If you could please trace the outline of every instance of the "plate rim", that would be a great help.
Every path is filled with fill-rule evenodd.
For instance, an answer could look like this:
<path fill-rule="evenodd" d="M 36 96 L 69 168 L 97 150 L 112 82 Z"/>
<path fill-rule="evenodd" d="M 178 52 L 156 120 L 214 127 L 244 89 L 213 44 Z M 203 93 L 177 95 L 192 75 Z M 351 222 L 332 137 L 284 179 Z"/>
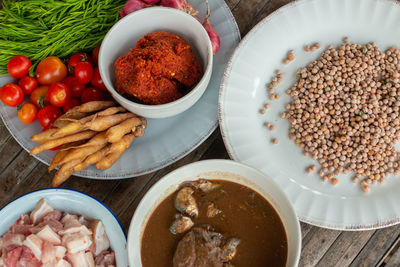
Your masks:
<path fill-rule="evenodd" d="M 134 171 L 130 172 L 120 173 L 116 175 L 111 175 L 103 174 L 99 176 L 92 175 L 88 174 L 86 170 L 74 173 L 73 176 L 75 176 L 90 179 L 109 180 L 126 179 L 144 175 L 155 172 L 172 164 L 181 159 L 190 153 L 198 147 L 207 140 L 210 135 L 216 130 L 219 124 L 218 115 L 214 122 L 209 128 L 207 132 L 202 136 L 191 146 L 177 154 L 171 155 L 165 160 L 158 163 L 154 166 L 140 171 Z M 225 15 L 229 16 L 231 23 L 232 21 L 233 30 L 232 32 L 236 37 L 239 45 L 242 38 L 240 32 L 237 22 L 230 9 L 226 2 L 223 0 L 216 0 L 221 4 L 221 8 L 223 8 Z M 25 146 L 23 140 L 21 140 L 16 136 L 14 132 L 10 130 L 10 126 L 9 121 L 5 119 L 4 115 L 0 111 L 0 116 L 5 126 L 10 134 L 24 150 L 30 153 L 27 146 Z M 31 155 L 36 159 L 47 166 L 51 165 L 43 159 L 37 155 Z M 223 80 L 225 74 L 222 74 L 221 81 Z M 217 101 L 217 108 L 219 105 Z M 232 50 L 235 51 L 236 47 Z M 227 65 L 230 59 L 226 63 Z M 218 84 L 215 85 L 218 87 Z M 218 97 L 219 99 L 219 92 Z"/>
<path fill-rule="evenodd" d="M 295 0 L 280 7 L 269 14 L 257 23 L 242 39 L 233 52 L 226 66 L 221 82 L 218 101 L 218 118 L 222 139 L 230 159 L 242 163 L 236 156 L 233 146 L 229 142 L 227 134 L 226 135 L 227 129 L 224 128 L 224 123 L 223 104 L 224 106 L 223 96 L 227 90 L 227 86 L 226 84 L 230 76 L 234 60 L 236 60 L 239 52 L 244 45 L 256 34 L 258 30 L 272 18 L 284 10 L 300 4 L 304 2 L 314 2 L 317 0 Z M 329 223 L 304 216 L 300 216 L 297 212 L 295 204 L 294 206 L 296 213 L 300 221 L 311 225 L 333 230 L 350 231 L 360 231 L 378 229 L 389 227 L 395 225 L 400 224 L 400 214 L 392 218 L 384 220 L 377 219 L 374 223 L 366 224 L 359 223 L 358 225 L 351 225 L 344 223 L 341 224 L 337 223 Z M 400 3 L 395 0 L 373 0 L 379 2 L 386 2 L 400 6 Z"/>

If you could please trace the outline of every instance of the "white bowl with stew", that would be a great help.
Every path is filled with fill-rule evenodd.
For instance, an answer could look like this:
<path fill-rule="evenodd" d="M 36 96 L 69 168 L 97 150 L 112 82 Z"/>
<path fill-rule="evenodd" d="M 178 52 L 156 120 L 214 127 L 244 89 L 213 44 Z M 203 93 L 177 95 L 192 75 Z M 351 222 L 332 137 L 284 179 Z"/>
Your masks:
<path fill-rule="evenodd" d="M 117 102 L 130 111 L 147 118 L 164 118 L 173 116 L 183 112 L 189 108 L 197 102 L 206 90 L 212 74 L 213 56 L 211 42 L 207 33 L 201 23 L 192 16 L 179 10 L 165 7 L 151 7 L 134 12 L 119 20 L 110 30 L 106 35 L 101 45 L 99 53 L 99 70 L 103 81 L 108 90 Z M 125 56 L 131 49 L 136 47 L 136 42 L 150 32 L 164 31 L 174 33 L 186 40 L 191 47 L 197 58 L 203 71 L 203 75 L 199 82 L 184 96 L 172 102 L 158 105 L 142 104 L 128 99 L 117 92 L 115 88 L 115 69 L 114 64 L 120 56 Z"/>
<path fill-rule="evenodd" d="M 253 168 L 243 164 L 228 160 L 207 160 L 193 163 L 182 167 L 168 174 L 158 181 L 145 195 L 138 206 L 131 221 L 128 237 L 127 247 L 130 266 L 142 266 L 142 253 L 141 249 L 143 234 L 150 219 L 151 223 L 154 210 L 160 215 L 158 207 L 170 199 L 173 193 L 177 191 L 183 182 L 205 179 L 212 182 L 220 183 L 222 189 L 225 187 L 224 182 L 232 182 L 246 187 L 257 193 L 270 204 L 280 218 L 286 236 L 287 248 L 286 266 L 290 267 L 297 266 L 299 261 L 301 248 L 301 234 L 300 225 L 293 207 L 284 193 L 273 180 L 261 172 Z M 161 240 L 162 237 L 155 233 L 156 237 L 154 240 Z M 239 243 L 237 255 L 240 255 L 241 246 Z M 236 193 L 235 197 L 240 202 L 240 196 Z M 267 219 L 263 218 L 266 222 L 260 225 L 267 225 Z M 171 248 L 166 248 L 160 255 Z M 172 257 L 170 262 L 165 264 L 172 265 Z M 169 227 L 168 223 L 160 224 Z M 178 238 L 182 238 L 188 230 Z M 227 212 L 222 209 L 222 213 Z"/>

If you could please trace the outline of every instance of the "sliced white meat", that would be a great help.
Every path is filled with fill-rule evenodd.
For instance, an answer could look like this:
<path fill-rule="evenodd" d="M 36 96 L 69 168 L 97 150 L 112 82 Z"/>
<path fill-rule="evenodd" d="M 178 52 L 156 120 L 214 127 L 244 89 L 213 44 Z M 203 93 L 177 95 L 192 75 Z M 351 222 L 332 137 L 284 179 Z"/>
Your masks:
<path fill-rule="evenodd" d="M 65 220 L 64 220 L 63 224 L 65 230 L 66 229 L 77 227 L 80 227 L 82 225 L 79 221 L 77 217 L 76 216 Z"/>
<path fill-rule="evenodd" d="M 82 225 L 84 225 L 88 227 L 89 226 L 89 222 L 83 217 L 85 216 L 80 216 L 79 215 L 78 220 Z"/>
<path fill-rule="evenodd" d="M 56 263 L 56 261 L 54 258 L 53 260 L 49 262 L 44 264 L 44 262 L 41 267 L 54 267 Z"/>
<path fill-rule="evenodd" d="M 32 228 L 31 232 L 34 234 L 36 234 L 43 229 L 44 226 L 48 225 L 53 231 L 57 233 L 62 230 L 63 230 L 63 225 L 60 221 L 54 220 L 49 220 L 45 222 L 43 221 Z"/>
<path fill-rule="evenodd" d="M 66 212 L 63 215 L 62 220 L 61 218 L 61 223 L 63 224 L 67 223 L 65 222 L 71 219 L 74 219 L 78 220 L 78 216 L 76 215 L 72 215 Z"/>
<path fill-rule="evenodd" d="M 85 257 L 89 267 L 95 267 L 95 264 L 93 254 L 90 252 L 86 252 L 85 255 Z"/>
<path fill-rule="evenodd" d="M 9 233 L 20 234 L 26 235 L 30 235 L 32 233 L 33 225 L 14 224 L 13 224 L 9 229 Z"/>
<path fill-rule="evenodd" d="M 51 243 L 47 241 L 43 241 L 42 252 L 41 260 L 43 264 L 49 263 L 53 260 L 56 259 L 56 251 L 55 246 Z"/>
<path fill-rule="evenodd" d="M 102 266 L 107 267 L 111 265 L 116 265 L 115 256 L 114 252 L 107 251 L 103 251 L 103 252 L 99 254 L 99 255 L 95 257 L 95 262 L 96 266 Z"/>
<path fill-rule="evenodd" d="M 77 253 L 68 253 L 67 256 L 68 260 L 71 262 L 73 267 L 90 267 L 89 263 L 87 259 L 86 254 L 84 251 L 81 251 Z"/>
<path fill-rule="evenodd" d="M 22 247 L 22 252 L 20 258 L 17 263 L 17 267 L 41 267 L 41 263 L 40 262 L 35 256 L 29 248 L 25 246 Z"/>
<path fill-rule="evenodd" d="M 63 259 L 60 259 L 55 265 L 54 267 L 71 267 L 71 264 L 67 261 Z"/>
<path fill-rule="evenodd" d="M 25 238 L 26 237 L 22 234 L 17 234 L 7 233 L 3 235 L 2 242 L 2 255 L 5 255 L 10 251 L 22 245 Z"/>
<path fill-rule="evenodd" d="M 31 230 L 33 227 L 33 226 L 29 217 L 29 215 L 25 214 L 23 215 L 21 215 L 17 221 L 9 228 L 9 232 L 11 233 L 28 235 L 31 234 Z"/>
<path fill-rule="evenodd" d="M 43 217 L 43 221 L 54 220 L 60 221 L 62 216 L 62 213 L 61 212 L 57 210 L 54 210 L 48 213 Z"/>
<path fill-rule="evenodd" d="M 59 235 L 55 232 L 52 229 L 49 225 L 45 225 L 36 235 L 43 240 L 45 240 L 53 244 L 59 244 L 61 243 L 61 239 Z"/>
<path fill-rule="evenodd" d="M 57 259 L 63 259 L 65 257 L 67 249 L 63 246 L 55 246 L 55 255 Z"/>
<path fill-rule="evenodd" d="M 41 258 L 42 252 L 42 248 L 43 242 L 39 237 L 34 234 L 30 234 L 32 235 L 27 236 L 23 243 L 23 245 L 24 245 L 29 248 L 38 260 L 42 259 Z"/>
<path fill-rule="evenodd" d="M 95 253 L 94 253 L 97 257 L 102 251 L 106 250 L 110 247 L 110 243 L 104 227 L 104 225 L 101 221 L 97 220 L 95 220 L 90 224 L 93 234 L 93 238 L 95 245 Z"/>
<path fill-rule="evenodd" d="M 68 228 L 64 227 L 64 230 L 59 231 L 59 234 L 63 236 L 63 235 L 75 233 L 80 233 L 84 235 L 92 235 L 92 231 L 91 231 L 84 225 L 81 225 L 77 226 L 72 226 Z"/>
<path fill-rule="evenodd" d="M 0 257 L 0 267 L 4 267 L 5 265 L 5 263 L 2 257 Z"/>
<path fill-rule="evenodd" d="M 76 253 L 80 251 L 84 251 L 88 249 L 91 246 L 92 242 L 91 237 L 87 235 L 84 235 L 80 233 L 75 233 L 71 234 L 67 234 L 62 237 L 62 244 L 66 246 L 69 253 Z"/>
<path fill-rule="evenodd" d="M 20 216 L 16 223 L 23 225 L 31 225 L 32 223 L 29 215 L 28 214 L 24 214 Z"/>
<path fill-rule="evenodd" d="M 54 210 L 44 199 L 41 199 L 38 203 L 35 208 L 31 213 L 30 216 L 31 221 L 35 224 L 39 223 L 43 218 L 45 215 Z"/>
<path fill-rule="evenodd" d="M 13 249 L 5 254 L 3 258 L 4 258 L 5 265 L 8 267 L 16 267 L 19 260 L 21 256 L 22 252 L 22 246 L 20 246 Z"/>

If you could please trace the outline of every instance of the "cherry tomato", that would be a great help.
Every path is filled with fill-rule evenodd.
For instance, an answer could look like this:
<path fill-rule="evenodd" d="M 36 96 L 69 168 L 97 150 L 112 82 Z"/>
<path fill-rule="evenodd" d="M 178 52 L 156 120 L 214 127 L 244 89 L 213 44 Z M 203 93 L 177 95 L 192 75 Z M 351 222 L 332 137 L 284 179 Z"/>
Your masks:
<path fill-rule="evenodd" d="M 36 76 L 40 84 L 45 85 L 47 85 L 58 82 L 62 80 L 66 77 L 67 73 L 67 68 L 61 60 L 57 57 L 52 56 L 44 59 L 39 63 L 36 69 Z"/>
<path fill-rule="evenodd" d="M 21 88 L 23 91 L 25 95 L 29 95 L 37 88 L 38 84 L 38 82 L 36 78 L 28 76 L 26 76 L 21 79 L 20 79 L 18 83 Z"/>
<path fill-rule="evenodd" d="M 63 112 L 65 113 L 72 108 L 76 106 L 79 106 L 81 104 L 80 100 L 76 99 L 71 99 L 67 104 L 63 106 Z"/>
<path fill-rule="evenodd" d="M 71 94 L 70 90 L 67 85 L 61 82 L 57 82 L 59 83 L 55 83 L 50 86 L 47 92 L 47 96 L 51 105 L 58 107 L 61 107 L 65 105 L 69 102 L 71 98 Z"/>
<path fill-rule="evenodd" d="M 50 104 L 50 103 L 47 96 L 48 86 L 40 86 L 33 91 L 30 96 L 30 102 L 34 104 L 39 109 L 44 107 Z"/>
<path fill-rule="evenodd" d="M 8 73 L 14 78 L 21 78 L 25 76 L 29 73 L 29 70 L 32 65 L 31 61 L 26 57 L 24 56 L 15 56 L 8 62 L 7 67 Z"/>
<path fill-rule="evenodd" d="M 103 90 L 107 90 L 106 87 L 103 82 L 99 72 L 99 68 L 95 68 L 93 72 L 93 78 L 92 76 L 91 84 L 96 87 Z"/>
<path fill-rule="evenodd" d="M 105 96 L 103 92 L 100 89 L 96 88 L 88 88 L 84 90 L 81 97 L 81 102 L 84 103 L 92 101 L 100 101 L 105 100 Z"/>
<path fill-rule="evenodd" d="M 70 57 L 69 61 L 68 62 L 68 69 L 71 74 L 75 73 L 74 72 L 74 70 L 78 63 L 87 61 L 91 63 L 92 62 L 90 57 L 87 53 L 83 52 L 79 52 Z"/>
<path fill-rule="evenodd" d="M 58 128 L 58 127 L 51 125 L 47 126 L 49 127 L 45 127 L 42 129 L 42 133 L 43 132 L 49 129 L 54 129 Z M 61 147 L 62 146 L 57 146 L 59 147 L 55 147 L 49 150 L 54 151 L 59 150 Z"/>
<path fill-rule="evenodd" d="M 89 83 L 91 81 L 93 74 L 93 68 L 91 63 L 86 61 L 84 62 L 80 62 L 76 65 L 75 70 L 75 76 L 78 80 L 80 83 L 85 84 Z"/>
<path fill-rule="evenodd" d="M 73 76 L 68 76 L 70 77 L 66 77 L 62 82 L 66 84 L 69 88 L 71 92 L 71 97 L 76 98 L 80 98 L 84 89 L 85 89 L 85 85 L 80 83 L 77 78 Z"/>
<path fill-rule="evenodd" d="M 51 125 L 56 119 L 62 115 L 62 114 L 61 110 L 54 106 L 49 105 L 39 110 L 39 111 L 37 114 L 38 119 L 40 124 L 45 128 Z"/>
<path fill-rule="evenodd" d="M 100 45 L 98 45 L 92 52 L 93 63 L 96 65 L 98 65 L 98 58 L 100 47 Z"/>
<path fill-rule="evenodd" d="M 0 88 L 0 98 L 1 100 L 5 105 L 14 107 L 22 103 L 24 99 L 24 95 L 22 90 L 19 86 L 15 84 L 9 83 Z"/>
<path fill-rule="evenodd" d="M 18 106 L 18 116 L 21 121 L 25 123 L 31 123 L 35 121 L 37 117 L 37 109 L 35 105 L 31 103 L 27 103 L 20 106 Z"/>

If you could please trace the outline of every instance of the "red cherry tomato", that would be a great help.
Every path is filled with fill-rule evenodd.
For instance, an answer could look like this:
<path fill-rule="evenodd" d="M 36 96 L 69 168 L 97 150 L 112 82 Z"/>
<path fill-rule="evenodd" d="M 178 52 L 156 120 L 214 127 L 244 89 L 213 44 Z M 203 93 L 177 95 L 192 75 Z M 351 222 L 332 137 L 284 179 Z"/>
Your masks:
<path fill-rule="evenodd" d="M 82 94 L 81 99 L 82 104 L 87 102 L 94 101 L 100 101 L 105 100 L 105 96 L 103 92 L 100 89 L 96 88 L 88 88 L 84 90 Z"/>
<path fill-rule="evenodd" d="M 92 52 L 93 63 L 96 65 L 98 65 L 98 58 L 100 47 L 100 45 L 98 45 Z"/>
<path fill-rule="evenodd" d="M 81 62 L 76 65 L 75 70 L 75 76 L 78 80 L 80 83 L 85 84 L 89 83 L 91 81 L 93 74 L 93 68 L 91 63 L 86 61 L 87 62 Z"/>
<path fill-rule="evenodd" d="M 38 82 L 36 78 L 28 76 L 26 76 L 21 79 L 20 79 L 18 83 L 21 88 L 23 91 L 25 95 L 29 95 L 37 88 L 38 84 Z"/>
<path fill-rule="evenodd" d="M 58 127 L 51 125 L 47 126 L 49 127 L 45 127 L 42 129 L 42 133 L 43 132 L 49 129 L 54 129 L 58 128 Z M 51 151 L 55 151 L 60 149 L 62 147 L 60 146 L 50 149 Z"/>
<path fill-rule="evenodd" d="M 25 76 L 29 73 L 29 70 L 32 65 L 31 61 L 26 57 L 24 56 L 15 56 L 8 62 L 7 67 L 8 73 L 14 78 L 21 78 Z"/>
<path fill-rule="evenodd" d="M 14 107 L 22 103 L 24 98 L 24 95 L 22 90 L 19 86 L 15 84 L 9 83 L 0 88 L 0 98 L 1 100 L 5 105 Z"/>
<path fill-rule="evenodd" d="M 25 123 L 31 123 L 35 121 L 37 117 L 37 109 L 35 105 L 31 103 L 27 103 L 20 106 L 18 106 L 18 116 L 21 121 Z"/>
<path fill-rule="evenodd" d="M 71 92 L 71 97 L 74 98 L 80 98 L 84 89 L 85 89 L 85 85 L 80 83 L 77 78 L 73 76 L 68 76 L 70 77 L 66 77 L 62 82 L 66 84 L 69 88 Z"/>
<path fill-rule="evenodd" d="M 44 107 L 50 104 L 50 103 L 47 96 L 48 86 L 40 86 L 33 91 L 30 96 L 30 102 L 34 104 L 39 109 Z"/>
<path fill-rule="evenodd" d="M 92 85 L 98 88 L 103 90 L 107 90 L 105 85 L 104 84 L 100 75 L 99 68 L 95 68 L 93 72 L 93 76 L 91 82 Z"/>
<path fill-rule="evenodd" d="M 56 119 L 62 115 L 62 114 L 61 110 L 54 106 L 49 105 L 39 110 L 39 111 L 37 114 L 38 119 L 40 124 L 45 128 L 51 125 Z"/>
<path fill-rule="evenodd" d="M 92 61 L 90 57 L 87 53 L 83 52 L 79 52 L 70 57 L 69 61 L 68 62 L 68 69 L 71 74 L 75 73 L 74 72 L 74 70 L 78 63 L 87 61 L 91 63 Z"/>
<path fill-rule="evenodd" d="M 59 83 L 55 83 L 50 86 L 47 92 L 47 96 L 51 105 L 58 107 L 61 107 L 65 105 L 69 102 L 71 98 L 71 94 L 70 90 L 67 85 L 61 82 L 57 82 Z"/>
<path fill-rule="evenodd" d="M 65 106 L 64 104 L 63 111 L 65 113 L 72 108 L 76 106 L 79 106 L 81 104 L 80 100 L 76 99 L 71 99 Z"/>
<path fill-rule="evenodd" d="M 39 63 L 36 69 L 36 76 L 40 84 L 45 85 L 53 84 L 62 80 L 67 76 L 67 68 L 63 62 L 57 57 L 52 56 L 44 59 Z"/>

